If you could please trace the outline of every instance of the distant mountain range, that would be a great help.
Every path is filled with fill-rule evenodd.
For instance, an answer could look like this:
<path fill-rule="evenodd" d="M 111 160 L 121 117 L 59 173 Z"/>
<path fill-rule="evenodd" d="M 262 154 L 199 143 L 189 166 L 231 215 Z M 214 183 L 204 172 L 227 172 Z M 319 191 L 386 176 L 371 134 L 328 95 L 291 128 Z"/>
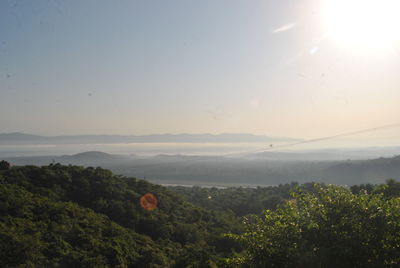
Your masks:
<path fill-rule="evenodd" d="M 143 135 L 76 135 L 54 136 L 42 136 L 15 132 L 17 133 L 4 133 L 0 134 L 0 144 L 14 145 L 17 144 L 87 144 L 132 143 L 228 143 L 251 142 L 292 142 L 301 141 L 301 139 L 288 138 L 284 137 L 272 137 L 260 135 L 246 134 L 242 133 L 224 134 L 165 134 Z"/>

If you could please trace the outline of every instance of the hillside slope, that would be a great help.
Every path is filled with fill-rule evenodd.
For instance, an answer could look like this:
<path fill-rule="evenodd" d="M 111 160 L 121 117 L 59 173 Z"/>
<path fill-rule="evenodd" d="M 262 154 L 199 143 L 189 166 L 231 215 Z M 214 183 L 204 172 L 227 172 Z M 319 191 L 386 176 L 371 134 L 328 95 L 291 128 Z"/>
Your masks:
<path fill-rule="evenodd" d="M 46 267 L 165 267 L 212 267 L 230 253 L 231 249 L 236 247 L 235 243 L 222 236 L 225 232 L 237 232 L 237 221 L 231 213 L 218 213 L 195 206 L 161 186 L 152 184 L 145 181 L 113 175 L 110 171 L 99 168 L 86 168 L 74 166 L 64 166 L 57 164 L 43 167 L 30 166 L 16 167 L 0 172 L 0 237 L 8 243 L 2 243 L 0 257 L 2 267 L 23 265 Z M 147 193 L 153 193 L 158 198 L 158 208 L 152 211 L 147 211 L 140 206 L 140 198 Z"/>

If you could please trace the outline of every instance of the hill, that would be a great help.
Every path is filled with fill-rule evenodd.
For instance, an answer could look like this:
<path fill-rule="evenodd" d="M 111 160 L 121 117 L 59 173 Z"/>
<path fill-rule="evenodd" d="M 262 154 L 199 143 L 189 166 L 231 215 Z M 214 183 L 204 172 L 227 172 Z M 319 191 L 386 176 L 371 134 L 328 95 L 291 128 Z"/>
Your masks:
<path fill-rule="evenodd" d="M 48 165 L 54 163 L 61 163 L 67 165 L 99 166 L 110 166 L 122 164 L 129 163 L 136 157 L 132 155 L 130 156 L 117 155 L 96 151 L 89 151 L 71 155 L 65 155 L 59 156 L 55 155 L 45 156 L 36 156 L 14 157 L 4 158 L 15 165 Z"/>
<path fill-rule="evenodd" d="M 99 168 L 86 168 L 74 166 L 64 166 L 58 164 L 42 167 L 28 166 L 11 168 L 0 172 L 0 237 L 2 242 L 0 246 L 0 267 L 27 266 L 50 267 L 186 267 L 190 264 L 195 267 L 211 267 L 217 263 L 233 249 L 238 247 L 234 243 L 221 235 L 226 232 L 238 232 L 238 220 L 230 213 L 218 213 L 195 206 L 161 186 L 152 184 L 145 181 L 113 175 L 110 171 Z M 141 207 L 140 198 L 147 193 L 153 193 L 159 201 L 156 210 L 148 211 Z"/>
<path fill-rule="evenodd" d="M 249 185 L 277 185 L 296 181 L 302 183 L 312 181 L 345 185 L 351 185 L 365 183 L 382 183 L 391 178 L 400 179 L 400 156 L 365 160 L 320 161 L 294 160 L 289 161 L 252 158 L 237 158 L 217 156 L 162 155 L 147 157 L 116 155 L 99 152 L 85 152 L 73 155 L 4 158 L 15 165 L 47 165 L 51 163 L 60 163 L 66 165 L 101 166 L 109 169 L 116 173 L 127 176 L 144 177 L 156 183 L 167 184 L 212 185 L 220 186 Z"/>
<path fill-rule="evenodd" d="M 386 180 L 391 178 L 398 179 L 400 178 L 400 156 L 393 157 L 387 158 L 382 158 L 360 161 L 347 161 L 338 163 L 329 167 L 324 170 L 321 176 L 326 179 L 327 182 L 333 182 L 339 184 L 345 184 L 350 185 L 364 183 L 382 183 Z"/>
<path fill-rule="evenodd" d="M 397 212 L 400 207 L 400 183 L 393 180 L 381 185 L 358 185 L 350 188 L 311 183 L 300 185 L 295 183 L 270 187 L 217 189 L 209 188 L 162 187 L 142 180 L 114 175 L 107 169 L 53 164 L 41 167 L 31 166 L 10 166 L 2 160 L 0 169 L 0 267 L 7 267 L 190 267 L 209 268 L 220 267 L 315 267 L 322 263 L 327 267 L 393 267 L 400 263 L 398 249 L 400 226 L 400 216 Z M 90 153 L 89 155 L 104 157 L 101 153 Z M 290 248 L 290 255 L 286 254 L 286 248 Z M 376 161 L 388 162 L 387 158 Z"/>

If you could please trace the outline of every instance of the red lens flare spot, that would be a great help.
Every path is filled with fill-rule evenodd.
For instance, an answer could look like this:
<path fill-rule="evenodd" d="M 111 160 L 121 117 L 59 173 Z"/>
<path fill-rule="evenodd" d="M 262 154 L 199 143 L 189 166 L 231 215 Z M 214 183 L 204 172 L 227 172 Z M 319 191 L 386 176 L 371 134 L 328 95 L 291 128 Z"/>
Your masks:
<path fill-rule="evenodd" d="M 140 198 L 140 205 L 141 205 L 143 209 L 150 211 L 155 209 L 157 206 L 158 201 L 156 197 L 152 194 L 150 193 L 148 193 L 144 195 Z"/>

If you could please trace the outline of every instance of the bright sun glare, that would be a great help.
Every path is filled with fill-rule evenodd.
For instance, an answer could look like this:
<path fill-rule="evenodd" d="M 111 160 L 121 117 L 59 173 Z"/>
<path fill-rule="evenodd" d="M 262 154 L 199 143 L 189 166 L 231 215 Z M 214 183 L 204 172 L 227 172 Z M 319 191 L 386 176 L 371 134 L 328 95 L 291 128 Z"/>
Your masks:
<path fill-rule="evenodd" d="M 343 47 L 359 53 L 374 53 L 389 52 L 397 49 L 400 43 L 400 0 L 325 0 L 323 10 L 324 29 L 328 37 L 336 42 Z"/>

